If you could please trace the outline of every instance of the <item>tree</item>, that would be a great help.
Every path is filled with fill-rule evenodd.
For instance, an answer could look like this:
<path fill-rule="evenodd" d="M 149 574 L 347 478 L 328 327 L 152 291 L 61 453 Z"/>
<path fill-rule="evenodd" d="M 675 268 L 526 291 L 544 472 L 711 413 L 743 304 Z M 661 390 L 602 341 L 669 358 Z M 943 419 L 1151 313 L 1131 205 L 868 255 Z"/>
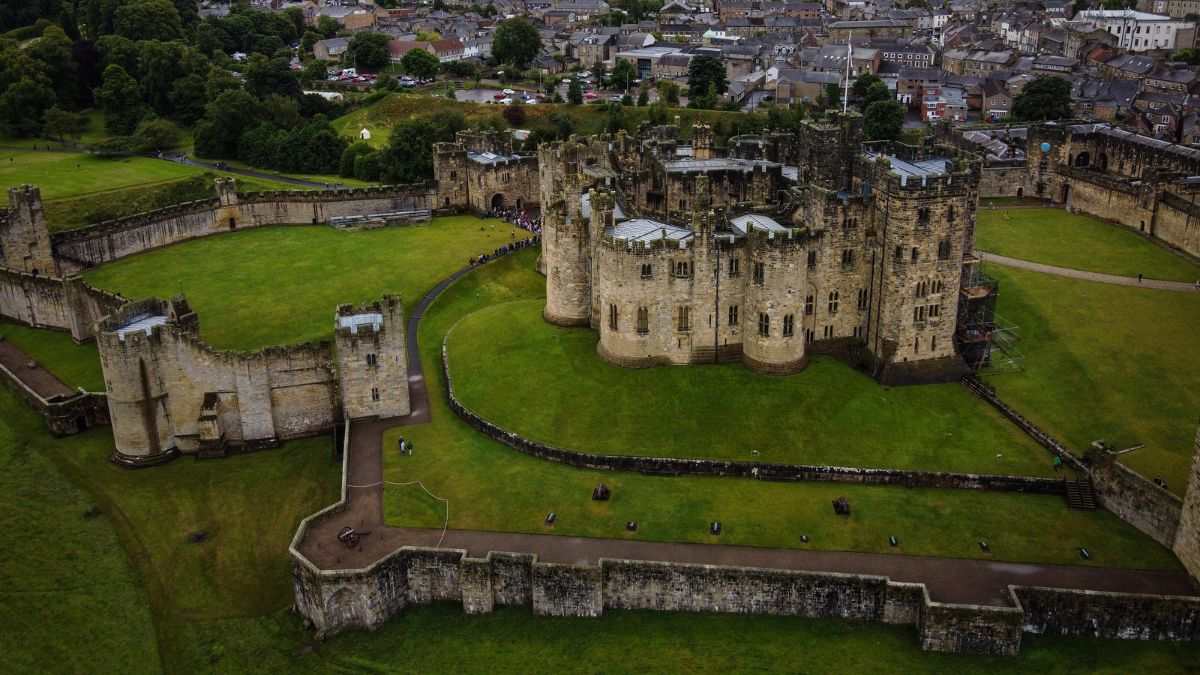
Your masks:
<path fill-rule="evenodd" d="M 75 107 L 78 103 L 77 65 L 73 57 L 72 44 L 62 29 L 57 26 L 50 26 L 45 30 L 40 38 L 31 43 L 28 49 L 29 55 L 44 66 L 44 71 L 53 85 L 59 104 Z"/>
<path fill-rule="evenodd" d="M 725 67 L 720 58 L 715 56 L 704 55 L 694 57 L 689 64 L 688 75 L 689 98 L 694 98 L 698 96 L 707 96 L 710 90 L 714 91 L 717 96 L 723 95 L 727 90 L 728 86 Z"/>
<path fill-rule="evenodd" d="M 903 126 L 905 110 L 899 102 L 892 100 L 875 101 L 867 107 L 864 116 L 863 124 L 864 134 L 867 140 L 897 140 L 900 136 Z"/>
<path fill-rule="evenodd" d="M 835 83 L 829 83 L 824 86 L 822 97 L 822 107 L 827 110 L 839 106 L 842 101 L 842 89 Z"/>
<path fill-rule="evenodd" d="M 401 62 L 401 67 L 405 73 L 422 80 L 435 78 L 440 66 L 440 61 L 437 57 L 420 48 L 411 50 L 405 54 Z"/>
<path fill-rule="evenodd" d="M 606 125 L 606 129 L 608 133 L 614 133 L 624 128 L 625 122 L 623 107 L 620 103 L 610 103 L 608 107 Z"/>
<path fill-rule="evenodd" d="M 321 15 L 318 19 L 315 27 L 317 32 L 325 38 L 332 38 L 336 36 L 341 27 L 337 20 L 327 15 Z"/>
<path fill-rule="evenodd" d="M 427 181 L 433 177 L 432 152 L 432 143 L 453 140 L 455 133 L 466 126 L 461 115 L 444 114 L 435 118 L 418 118 L 401 122 L 394 127 L 388 147 L 380 159 L 380 170 L 382 181 L 389 183 L 411 183 Z"/>
<path fill-rule="evenodd" d="M 349 145 L 343 153 L 340 159 L 338 175 L 345 177 L 354 177 L 355 173 L 356 160 L 359 156 L 367 154 L 373 151 L 370 145 L 365 142 L 360 141 Z"/>
<path fill-rule="evenodd" d="M 306 30 L 302 35 L 300 45 L 301 52 L 306 55 L 313 53 L 313 48 L 316 43 L 323 39 L 321 35 L 312 30 Z"/>
<path fill-rule="evenodd" d="M 1182 62 L 1191 65 L 1200 65 L 1200 50 L 1192 48 L 1185 48 L 1173 52 L 1171 56 L 1171 61 Z"/>
<path fill-rule="evenodd" d="M 174 85 L 183 75 L 185 45 L 178 42 L 163 42 L 148 40 L 138 43 L 139 53 L 139 82 L 145 102 L 160 115 L 169 115 L 173 113 L 170 97 L 170 93 Z"/>
<path fill-rule="evenodd" d="M 355 67 L 374 71 L 384 68 L 390 63 L 389 36 L 385 34 L 362 31 L 355 34 L 348 46 L 344 57 L 345 62 Z"/>
<path fill-rule="evenodd" d="M 258 98 L 265 98 L 273 94 L 296 98 L 300 95 L 301 89 L 296 75 L 291 71 L 289 60 L 285 58 L 268 58 L 260 54 L 252 54 L 249 59 L 244 72 L 245 78 L 245 89 Z"/>
<path fill-rule="evenodd" d="M 894 98 L 888 86 L 881 81 L 870 85 L 862 99 L 861 107 L 864 111 L 873 103 L 880 101 L 888 101 Z"/>
<path fill-rule="evenodd" d="M 0 124 L 7 133 L 17 136 L 35 136 L 42 132 L 46 111 L 56 104 L 53 90 L 39 79 L 23 78 L 6 89 L 0 97 Z"/>
<path fill-rule="evenodd" d="M 237 158 L 239 140 L 245 131 L 256 125 L 261 116 L 261 108 L 259 102 L 247 92 L 239 89 L 225 92 L 211 101 L 207 108 L 205 117 L 195 128 L 195 149 L 198 156 L 210 158 Z"/>
<path fill-rule="evenodd" d="M 677 107 L 680 103 L 680 88 L 678 84 L 668 80 L 660 80 L 657 84 L 659 92 L 659 100 L 665 102 L 666 106 Z"/>
<path fill-rule="evenodd" d="M 582 87 L 578 79 L 579 78 L 573 78 L 568 85 L 568 92 L 567 97 L 568 103 L 575 105 L 579 105 L 583 103 L 583 96 Z"/>
<path fill-rule="evenodd" d="M 648 90 L 643 88 L 639 93 L 636 105 L 639 107 L 644 107 L 648 105 L 649 99 Z"/>
<path fill-rule="evenodd" d="M 46 111 L 44 128 L 43 133 L 47 136 L 57 138 L 62 142 L 69 138 L 77 139 L 87 130 L 88 120 L 83 114 L 67 111 L 55 106 Z"/>
<path fill-rule="evenodd" d="M 541 40 L 537 30 L 526 20 L 518 17 L 501 22 L 497 27 L 493 37 L 492 53 L 499 63 L 511 64 L 522 69 L 527 68 L 540 51 L 542 47 Z"/>
<path fill-rule="evenodd" d="M 1013 99 L 1013 115 L 1017 120 L 1026 121 L 1057 120 L 1070 117 L 1072 113 L 1071 100 L 1071 84 L 1064 79 L 1052 76 L 1042 76 L 1027 84 L 1019 95 Z"/>
<path fill-rule="evenodd" d="M 187 125 L 195 124 L 203 115 L 208 100 L 206 92 L 206 79 L 200 75 L 193 73 L 176 80 L 172 85 L 168 97 L 176 119 Z"/>
<path fill-rule="evenodd" d="M 114 19 L 114 30 L 116 34 L 134 40 L 157 40 L 168 41 L 182 39 L 184 35 L 183 24 L 178 10 L 170 0 L 127 0 L 116 8 Z"/>
<path fill-rule="evenodd" d="M 610 77 L 610 82 L 613 87 L 623 91 L 627 91 L 637 77 L 636 71 L 632 63 L 624 59 L 618 59 Z"/>
<path fill-rule="evenodd" d="M 851 87 L 851 94 L 858 99 L 862 99 L 866 98 L 868 89 L 873 85 L 877 83 L 883 83 L 880 77 L 870 73 L 864 73 L 855 79 Z"/>
<path fill-rule="evenodd" d="M 105 69 L 101 86 L 96 95 L 97 101 L 105 114 L 106 130 L 113 134 L 125 136 L 131 134 L 143 117 L 145 110 L 138 83 L 119 65 L 110 65 Z"/>
<path fill-rule="evenodd" d="M 172 149 L 179 146 L 182 138 L 182 134 L 179 128 L 171 121 L 161 118 L 149 118 L 139 124 L 134 134 L 135 140 L 135 149 L 142 152 L 153 152 L 163 150 Z"/>
<path fill-rule="evenodd" d="M 526 114 L 523 106 L 517 105 L 511 105 L 504 108 L 502 115 L 511 127 L 520 127 L 526 122 Z"/>

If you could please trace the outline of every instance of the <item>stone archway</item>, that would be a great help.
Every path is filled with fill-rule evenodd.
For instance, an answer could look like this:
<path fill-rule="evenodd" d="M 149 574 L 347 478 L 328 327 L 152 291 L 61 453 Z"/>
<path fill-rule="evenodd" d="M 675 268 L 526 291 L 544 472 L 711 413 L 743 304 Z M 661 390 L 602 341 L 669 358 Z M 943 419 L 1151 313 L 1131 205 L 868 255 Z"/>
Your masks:
<path fill-rule="evenodd" d="M 1090 152 L 1084 151 L 1075 157 L 1073 166 L 1081 168 L 1086 168 L 1090 166 Z"/>
<path fill-rule="evenodd" d="M 491 209 L 495 211 L 504 208 L 505 204 L 505 199 L 503 193 L 496 193 L 492 198 L 490 204 Z"/>

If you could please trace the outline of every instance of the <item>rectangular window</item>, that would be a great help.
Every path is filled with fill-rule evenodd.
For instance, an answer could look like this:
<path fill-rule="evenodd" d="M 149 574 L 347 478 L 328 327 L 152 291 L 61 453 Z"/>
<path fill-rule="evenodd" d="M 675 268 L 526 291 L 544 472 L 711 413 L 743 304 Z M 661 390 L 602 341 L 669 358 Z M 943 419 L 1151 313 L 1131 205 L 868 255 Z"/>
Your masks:
<path fill-rule="evenodd" d="M 947 221 L 952 224 L 955 220 L 955 216 L 956 214 L 955 210 L 955 206 L 952 204 L 947 207 Z"/>
<path fill-rule="evenodd" d="M 830 325 L 825 326 L 823 331 L 825 339 L 831 339 L 833 336 L 833 327 L 834 326 Z"/>
<path fill-rule="evenodd" d="M 930 209 L 927 207 L 920 207 L 917 211 L 917 223 L 919 227 L 928 227 L 930 223 Z"/>
<path fill-rule="evenodd" d="M 730 305 L 728 312 L 728 325 L 733 326 L 737 326 L 739 323 L 739 307 L 736 305 Z"/>
<path fill-rule="evenodd" d="M 763 337 L 769 337 L 770 331 L 770 319 L 768 314 L 764 313 L 759 313 L 758 318 L 758 323 L 759 335 Z"/>
<path fill-rule="evenodd" d="M 919 353 L 920 344 L 920 340 L 919 336 L 918 336 L 914 338 L 914 344 L 913 349 L 914 353 Z"/>
<path fill-rule="evenodd" d="M 867 304 L 868 294 L 866 289 L 859 289 L 857 292 L 857 307 L 859 310 L 863 310 L 867 309 Z"/>
<path fill-rule="evenodd" d="M 943 240 L 939 242 L 938 251 L 938 256 L 939 260 L 949 260 L 951 253 L 951 245 L 949 240 Z"/>
<path fill-rule="evenodd" d="M 817 255 L 816 251 L 808 251 L 807 263 L 808 269 L 815 269 L 817 264 Z"/>
<path fill-rule="evenodd" d="M 853 268 L 855 259 L 855 255 L 853 249 L 844 249 L 842 252 L 842 258 L 841 263 L 843 268 L 846 269 Z"/>
<path fill-rule="evenodd" d="M 753 281 L 755 284 L 762 285 L 765 280 L 765 264 L 762 262 L 753 262 Z"/>
<path fill-rule="evenodd" d="M 373 387 L 371 390 L 371 395 L 372 401 L 380 401 L 380 393 L 378 388 Z"/>
<path fill-rule="evenodd" d="M 928 306 L 928 316 L 932 318 L 940 316 L 940 305 L 933 304 Z"/>
<path fill-rule="evenodd" d="M 678 331 L 682 332 L 686 332 L 690 330 L 690 308 L 685 306 L 678 307 L 677 320 Z"/>
<path fill-rule="evenodd" d="M 641 335 L 648 334 L 649 330 L 648 325 L 648 309 L 644 307 L 640 307 L 638 310 L 637 321 L 637 332 Z"/>
<path fill-rule="evenodd" d="M 653 269 L 652 265 L 648 263 L 641 264 L 641 279 L 651 279 L 653 276 Z"/>
<path fill-rule="evenodd" d="M 369 367 L 373 367 L 377 365 L 377 355 L 374 353 L 368 353 L 366 356 L 366 362 Z"/>
<path fill-rule="evenodd" d="M 902 246 L 896 246 L 894 250 L 894 262 L 898 263 L 902 262 Z"/>
<path fill-rule="evenodd" d="M 689 278 L 691 274 L 691 266 L 690 262 L 684 261 L 677 261 L 675 265 L 675 276 L 679 278 Z"/>
<path fill-rule="evenodd" d="M 793 336 L 794 332 L 794 315 L 788 314 L 784 316 L 783 325 L 783 336 L 789 338 Z"/>
<path fill-rule="evenodd" d="M 609 329 L 613 331 L 618 331 L 618 310 L 616 304 L 610 304 L 609 309 Z"/>
<path fill-rule="evenodd" d="M 919 251 L 918 247 L 912 247 L 911 252 L 911 263 L 917 263 L 919 258 Z"/>
<path fill-rule="evenodd" d="M 728 276 L 731 278 L 735 278 L 739 276 L 740 272 L 740 260 L 737 258 L 730 258 L 728 262 Z"/>
<path fill-rule="evenodd" d="M 828 304 L 828 313 L 832 315 L 837 313 L 839 306 L 839 294 L 836 290 L 829 293 Z"/>
<path fill-rule="evenodd" d="M 814 312 L 814 295 L 807 295 L 805 301 L 805 315 L 811 316 Z"/>
<path fill-rule="evenodd" d="M 806 344 L 811 344 L 815 341 L 815 336 L 814 331 L 810 329 L 805 329 L 805 340 Z"/>
<path fill-rule="evenodd" d="M 937 336 L 935 335 L 931 336 L 930 343 L 930 349 L 931 351 L 936 350 L 937 346 Z"/>

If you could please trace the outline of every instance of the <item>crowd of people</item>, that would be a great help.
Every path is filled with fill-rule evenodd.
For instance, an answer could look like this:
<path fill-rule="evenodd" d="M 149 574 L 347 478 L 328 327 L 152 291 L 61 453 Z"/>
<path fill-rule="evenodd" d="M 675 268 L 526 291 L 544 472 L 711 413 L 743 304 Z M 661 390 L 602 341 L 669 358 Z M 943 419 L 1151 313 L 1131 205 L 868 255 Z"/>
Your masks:
<path fill-rule="evenodd" d="M 517 227 L 532 233 L 532 237 L 500 246 L 489 253 L 485 253 L 469 259 L 469 265 L 479 265 L 522 249 L 539 245 L 541 234 L 541 219 L 540 214 L 530 212 L 524 209 L 507 208 L 489 210 L 488 217 L 502 219 Z M 513 233 L 514 240 L 516 235 Z"/>

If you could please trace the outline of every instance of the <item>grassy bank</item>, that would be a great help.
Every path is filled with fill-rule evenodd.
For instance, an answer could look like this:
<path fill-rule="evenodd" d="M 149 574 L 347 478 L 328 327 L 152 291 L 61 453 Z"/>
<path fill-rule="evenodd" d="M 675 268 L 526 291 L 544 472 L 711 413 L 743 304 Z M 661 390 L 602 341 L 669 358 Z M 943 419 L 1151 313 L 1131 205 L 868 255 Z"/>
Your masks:
<path fill-rule="evenodd" d="M 488 308 L 465 318 L 452 332 L 448 346 L 457 392 L 463 403 L 499 425 L 533 439 L 562 447 L 601 454 L 694 457 L 787 463 L 1025 475 L 1054 475 L 1049 454 L 958 383 L 895 388 L 883 387 L 862 372 L 829 358 L 817 358 L 802 373 L 788 377 L 764 376 L 739 364 L 631 370 L 608 364 L 596 356 L 597 333 L 589 329 L 564 329 L 549 325 L 541 316 L 543 301 L 534 300 Z"/>
<path fill-rule="evenodd" d="M 1156 244 L 1133 231 L 1086 215 L 1069 213 L 1063 209 L 1047 208 L 1027 208 L 1007 210 L 979 210 L 976 246 L 982 250 L 997 254 L 1051 265 L 1124 276 L 1136 276 L 1140 273 L 1149 278 L 1182 281 L 1200 280 L 1200 266 Z"/>

